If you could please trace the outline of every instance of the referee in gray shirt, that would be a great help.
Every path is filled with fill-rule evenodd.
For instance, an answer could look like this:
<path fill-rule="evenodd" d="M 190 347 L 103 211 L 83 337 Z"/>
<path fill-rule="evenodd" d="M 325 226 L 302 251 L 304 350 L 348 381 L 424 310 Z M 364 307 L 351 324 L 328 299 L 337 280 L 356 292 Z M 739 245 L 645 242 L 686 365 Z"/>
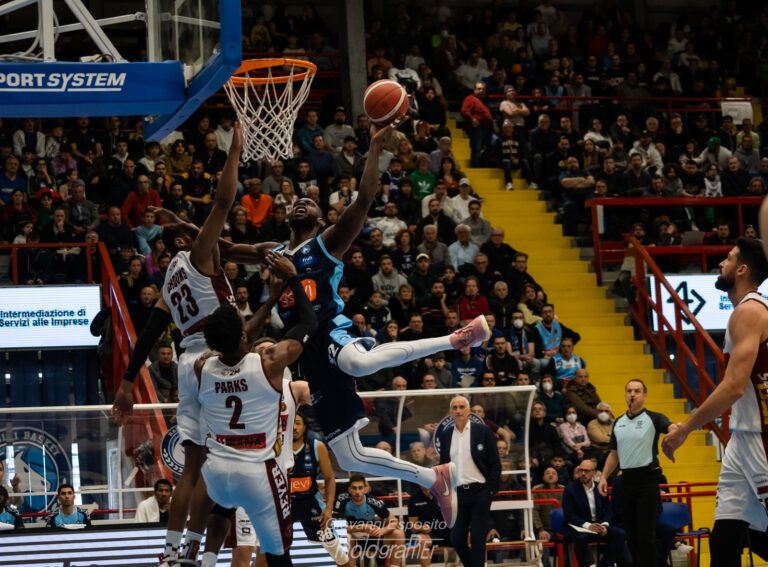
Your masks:
<path fill-rule="evenodd" d="M 606 461 L 598 488 L 601 494 L 607 495 L 607 481 L 618 465 L 622 471 L 621 506 L 627 539 L 634 565 L 652 567 L 665 564 L 657 558 L 656 527 L 660 495 L 659 486 L 661 471 L 658 461 L 658 446 L 660 434 L 671 433 L 676 427 L 665 415 L 644 409 L 648 388 L 640 379 L 629 381 L 625 387 L 625 397 L 629 410 L 615 421 L 610 442 L 611 450 Z"/>

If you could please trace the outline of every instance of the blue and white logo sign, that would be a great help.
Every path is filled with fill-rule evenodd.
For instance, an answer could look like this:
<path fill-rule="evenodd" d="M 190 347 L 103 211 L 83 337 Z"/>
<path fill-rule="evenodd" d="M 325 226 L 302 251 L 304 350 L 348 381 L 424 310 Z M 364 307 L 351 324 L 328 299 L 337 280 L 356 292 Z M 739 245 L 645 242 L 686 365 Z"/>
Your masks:
<path fill-rule="evenodd" d="M 433 435 L 433 443 L 439 454 L 441 445 L 440 438 L 441 434 L 447 429 L 454 427 L 454 419 L 450 416 L 446 416 L 438 425 Z M 469 416 L 469 420 L 471 423 L 484 425 L 484 420 L 475 414 L 470 412 Z M 482 451 L 482 446 L 478 448 Z"/>
<path fill-rule="evenodd" d="M 24 497 L 23 511 L 44 511 L 49 509 L 55 500 L 60 484 L 71 481 L 71 466 L 69 455 L 56 438 L 44 431 L 36 428 L 18 426 L 12 428 L 10 440 L 6 429 L 0 429 L 0 458 L 5 459 L 6 447 L 10 445 L 13 449 L 15 475 L 20 479 L 19 492 L 47 492 L 47 495 Z"/>
<path fill-rule="evenodd" d="M 176 475 L 180 475 L 183 471 L 185 457 L 183 446 L 181 442 L 181 438 L 176 425 L 170 427 L 162 439 L 161 450 L 161 454 L 162 462 Z"/>
<path fill-rule="evenodd" d="M 148 109 L 155 113 L 173 112 L 183 103 L 185 86 L 183 69 L 179 60 L 166 62 L 132 63 L 125 62 L 103 63 L 58 62 L 54 65 L 43 65 L 39 63 L 0 63 L 0 97 L 4 104 L 3 110 L 6 116 L 34 116 L 41 117 L 75 115 L 86 107 L 90 116 L 144 114 Z"/>

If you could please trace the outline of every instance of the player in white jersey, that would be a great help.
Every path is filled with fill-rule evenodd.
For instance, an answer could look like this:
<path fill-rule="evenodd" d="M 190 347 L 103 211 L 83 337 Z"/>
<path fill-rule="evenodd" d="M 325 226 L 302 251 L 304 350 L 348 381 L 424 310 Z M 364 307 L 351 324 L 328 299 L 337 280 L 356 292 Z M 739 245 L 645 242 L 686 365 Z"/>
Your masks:
<path fill-rule="evenodd" d="M 238 164 L 242 146 L 242 136 L 240 125 L 236 124 L 232 143 L 213 202 L 211 211 L 198 233 L 183 225 L 164 225 L 163 240 L 168 250 L 174 255 L 163 285 L 163 295 L 156 304 L 145 328 L 138 338 L 127 369 L 116 395 L 112 411 L 118 423 L 125 423 L 132 413 L 134 380 L 158 337 L 172 320 L 185 336 L 182 344 L 187 351 L 179 357 L 178 375 L 179 387 L 178 429 L 185 447 L 185 465 L 183 473 L 176 486 L 170 510 L 165 548 L 160 560 L 160 566 L 166 566 L 177 559 L 183 531 L 189 512 L 189 503 L 203 463 L 205 431 L 200 422 L 196 391 L 197 384 L 193 369 L 194 361 L 206 346 L 201 332 L 204 319 L 219 305 L 234 303 L 233 293 L 220 267 L 218 240 L 236 196 Z M 199 540 L 202 536 L 188 531 L 187 538 Z"/>
<path fill-rule="evenodd" d="M 760 240 L 740 238 L 725 260 L 720 263 L 720 274 L 716 283 L 717 289 L 726 292 L 734 308 L 729 320 L 725 340 L 726 367 L 724 376 L 716 388 L 690 417 L 664 438 L 662 446 L 666 455 L 674 461 L 674 451 L 683 444 L 689 434 L 732 409 L 730 424 L 732 435 L 724 454 L 718 486 L 714 527 L 710 539 L 711 567 L 738 567 L 748 529 L 752 548 L 764 558 L 768 547 L 766 532 L 768 525 L 768 384 L 768 302 L 757 293 L 758 286 L 768 277 L 768 264 Z"/>
<path fill-rule="evenodd" d="M 300 281 L 294 275 L 287 282 L 293 293 L 301 316 L 280 342 L 258 354 L 249 352 L 250 345 L 242 317 L 234 306 L 221 306 L 204 323 L 205 340 L 210 348 L 220 354 L 206 355 L 194 363 L 199 386 L 199 400 L 208 432 L 206 444 L 208 455 L 202 470 L 209 495 L 215 503 L 224 508 L 234 508 L 240 504 L 248 514 L 270 567 L 291 565 L 288 551 L 292 538 L 292 525 L 289 484 L 276 459 L 282 451 L 281 411 L 284 370 L 300 356 L 304 344 L 317 329 L 318 320 Z M 212 567 L 216 562 L 216 553 L 205 551 L 201 567 Z M 266 259 L 274 270 L 278 256 L 271 252 Z"/>

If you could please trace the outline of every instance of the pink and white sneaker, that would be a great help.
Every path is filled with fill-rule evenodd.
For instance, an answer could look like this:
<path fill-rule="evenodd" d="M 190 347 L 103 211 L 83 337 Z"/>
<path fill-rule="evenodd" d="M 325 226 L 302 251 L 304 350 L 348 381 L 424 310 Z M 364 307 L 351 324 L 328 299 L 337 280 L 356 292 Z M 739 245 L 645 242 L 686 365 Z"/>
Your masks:
<path fill-rule="evenodd" d="M 484 315 L 480 315 L 474 319 L 467 325 L 453 332 L 450 337 L 450 342 L 453 349 L 460 350 L 466 348 L 477 346 L 490 338 L 491 332 Z"/>
<path fill-rule="evenodd" d="M 434 485 L 430 489 L 430 491 L 437 501 L 444 519 L 447 524 L 449 529 L 453 527 L 457 518 L 458 507 L 456 491 L 457 483 L 456 481 L 458 472 L 455 463 L 445 463 L 431 468 L 435 471 L 437 478 Z"/>

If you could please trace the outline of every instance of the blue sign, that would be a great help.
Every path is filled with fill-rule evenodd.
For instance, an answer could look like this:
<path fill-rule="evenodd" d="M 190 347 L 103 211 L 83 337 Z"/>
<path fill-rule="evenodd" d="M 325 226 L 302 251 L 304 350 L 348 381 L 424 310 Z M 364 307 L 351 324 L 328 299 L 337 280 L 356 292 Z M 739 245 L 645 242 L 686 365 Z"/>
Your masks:
<path fill-rule="evenodd" d="M 0 102 L 5 117 L 36 117 L 137 115 L 171 113 L 185 101 L 185 83 L 182 66 L 179 61 L 164 62 L 122 63 L 81 63 L 67 62 L 45 63 L 0 63 Z"/>
<path fill-rule="evenodd" d="M 9 440 L 5 429 L 0 429 L 0 459 L 5 460 L 5 447 L 11 445 L 14 449 L 14 470 L 20 481 L 19 492 L 48 492 L 48 496 L 25 496 L 22 511 L 47 511 L 56 499 L 60 483 L 71 482 L 71 467 L 69 455 L 56 438 L 45 431 L 32 427 L 16 426 L 11 429 L 11 436 Z"/>

